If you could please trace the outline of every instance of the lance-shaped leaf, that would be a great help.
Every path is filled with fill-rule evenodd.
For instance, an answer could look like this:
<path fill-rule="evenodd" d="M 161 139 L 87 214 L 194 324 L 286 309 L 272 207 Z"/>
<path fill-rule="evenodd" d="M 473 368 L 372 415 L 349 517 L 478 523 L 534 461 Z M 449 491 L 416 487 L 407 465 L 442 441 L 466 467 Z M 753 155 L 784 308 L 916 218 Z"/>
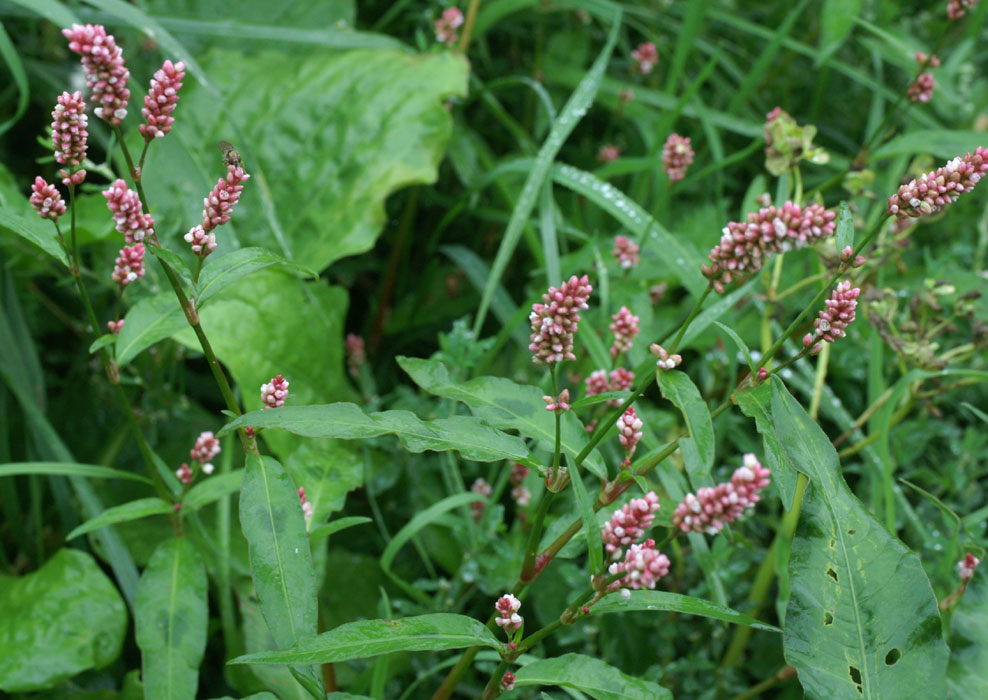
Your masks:
<path fill-rule="evenodd" d="M 591 607 L 591 614 L 640 611 L 675 612 L 700 616 L 731 623 L 743 625 L 766 631 L 781 632 L 779 628 L 759 621 L 749 616 L 707 600 L 669 592 L 643 589 L 632 591 L 629 600 L 613 595 L 608 596 L 602 601 Z"/>
<path fill-rule="evenodd" d="M 680 410 L 689 432 L 689 437 L 680 441 L 680 447 L 684 455 L 686 468 L 693 489 L 713 485 L 712 470 L 716 446 L 712 421 L 708 407 L 697 388 L 686 374 L 678 370 L 658 370 L 656 374 L 656 380 L 662 395 Z"/>
<path fill-rule="evenodd" d="M 308 406 L 286 406 L 273 410 L 260 410 L 243 415 L 232 421 L 220 431 L 219 436 L 246 425 L 256 428 L 279 428 L 300 436 L 318 438 L 361 439 L 393 433 L 409 451 L 415 452 L 457 450 L 467 459 L 478 461 L 518 460 L 527 458 L 528 452 L 523 441 L 488 426 L 476 417 L 457 416 L 425 422 L 409 411 L 395 410 L 366 414 L 355 404 L 342 402 L 332 404 Z"/>
<path fill-rule="evenodd" d="M 195 700 L 198 683 L 198 671 L 205 648 L 208 617 L 206 571 L 200 555 L 186 538 L 177 538 L 163 543 L 155 550 L 138 584 L 135 611 L 135 636 L 142 653 L 142 675 L 146 700 Z"/>
<path fill-rule="evenodd" d="M 757 432 L 763 436 L 765 465 L 772 472 L 772 482 L 777 486 L 784 510 L 788 511 L 792 506 L 795 495 L 798 468 L 791 462 L 787 453 L 783 450 L 776 433 L 772 417 L 772 389 L 770 384 L 764 383 L 752 388 L 735 394 L 739 406 L 745 415 L 755 419 Z"/>
<path fill-rule="evenodd" d="M 123 479 L 143 482 L 152 485 L 151 480 L 142 475 L 115 469 L 99 465 L 92 465 L 67 462 L 20 462 L 0 465 L 0 477 L 30 474 L 37 474 L 75 476 L 103 479 Z"/>
<path fill-rule="evenodd" d="M 496 649 L 502 646 L 484 624 L 471 617 L 446 613 L 438 613 L 396 620 L 388 619 L 366 620 L 344 624 L 328 632 L 301 640 L 289 649 L 254 653 L 235 658 L 228 663 L 287 664 L 313 664 L 332 663 L 402 651 L 437 651 L 484 645 Z"/>
<path fill-rule="evenodd" d="M 556 686 L 570 688 L 581 691 L 598 700 L 672 700 L 671 692 L 657 684 L 628 675 L 599 659 L 579 654 L 572 653 L 557 657 L 536 661 L 521 668 L 515 674 L 515 687 L 534 686 Z"/>
<path fill-rule="evenodd" d="M 0 230 L 9 231 L 22 237 L 67 266 L 68 262 L 66 255 L 58 240 L 55 227 L 52 223 L 37 216 L 31 209 L 27 201 L 22 200 L 23 208 L 18 212 L 12 209 L 0 210 Z"/>
<path fill-rule="evenodd" d="M 869 700 L 881 698 L 944 697 L 948 649 L 943 639 L 936 597 L 916 555 L 883 528 L 851 493 L 841 474 L 837 453 L 824 432 L 789 393 L 782 381 L 772 376 L 772 418 L 781 448 L 810 478 L 789 561 L 791 593 L 786 615 L 784 646 L 786 658 L 796 668 L 807 697 L 831 700 Z"/>
<path fill-rule="evenodd" d="M 542 448 L 549 451 L 553 449 L 555 433 L 555 415 L 545 410 L 542 391 L 535 387 L 517 384 L 507 379 L 483 376 L 464 382 L 458 382 L 451 377 L 447 368 L 441 362 L 416 358 L 398 357 L 398 363 L 421 388 L 432 394 L 466 403 L 477 417 L 495 428 L 517 430 L 523 435 L 537 441 Z M 571 411 L 561 415 L 561 446 L 571 462 L 587 442 L 587 434 L 579 420 Z M 599 478 L 606 478 L 606 470 L 599 452 L 593 450 L 583 464 Z"/>
<path fill-rule="evenodd" d="M 182 506 L 183 512 L 200 508 L 239 491 L 242 485 L 244 471 L 238 470 L 220 474 L 202 479 L 187 492 L 182 500 Z"/>
<path fill-rule="evenodd" d="M 67 537 L 67 541 L 84 534 L 111 525 L 130 521 L 154 515 L 162 515 L 172 512 L 172 506 L 162 499 L 156 496 L 132 501 L 107 509 L 99 515 L 78 526 Z"/>

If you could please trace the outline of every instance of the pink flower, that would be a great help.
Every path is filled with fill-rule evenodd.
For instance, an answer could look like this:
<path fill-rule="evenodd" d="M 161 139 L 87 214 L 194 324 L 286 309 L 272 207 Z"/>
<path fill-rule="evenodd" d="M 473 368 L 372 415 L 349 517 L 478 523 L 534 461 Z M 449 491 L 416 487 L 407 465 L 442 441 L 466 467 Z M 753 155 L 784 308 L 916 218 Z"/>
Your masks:
<path fill-rule="evenodd" d="M 965 15 L 967 9 L 972 9 L 976 4 L 978 0 L 949 0 L 947 6 L 947 11 L 948 19 L 952 21 L 959 19 Z"/>
<path fill-rule="evenodd" d="M 570 403 L 569 405 L 570 395 L 568 389 L 563 389 L 560 393 L 558 397 L 554 397 L 546 395 L 542 397 L 546 404 L 546 410 L 551 412 L 562 413 L 570 410 Z"/>
<path fill-rule="evenodd" d="M 665 370 L 670 370 L 680 365 L 682 361 L 681 355 L 668 353 L 663 347 L 657 344 L 652 344 L 649 349 L 652 354 L 657 358 L 656 366 L 660 369 Z"/>
<path fill-rule="evenodd" d="M 515 677 L 512 672 L 505 672 L 502 677 L 501 684 L 503 690 L 509 691 L 514 689 Z"/>
<path fill-rule="evenodd" d="M 117 321 L 111 321 L 107 322 L 107 327 L 110 332 L 116 335 L 118 335 L 123 327 L 126 319 L 121 319 Z"/>
<path fill-rule="evenodd" d="M 71 29 L 63 29 L 62 33 L 69 41 L 69 50 L 80 54 L 87 87 L 92 90 L 91 101 L 98 105 L 94 111 L 95 115 L 114 126 L 119 125 L 127 115 L 127 105 L 130 95 L 127 85 L 129 78 L 129 72 L 124 63 L 122 53 L 113 36 L 108 34 L 102 25 L 82 25 L 74 24 Z"/>
<path fill-rule="evenodd" d="M 616 423 L 619 440 L 626 455 L 623 466 L 630 466 L 630 460 L 636 451 L 637 445 L 643 435 L 642 431 L 643 423 L 637 416 L 636 412 L 633 406 L 629 406 L 624 413 L 618 419 Z"/>
<path fill-rule="evenodd" d="M 815 330 L 814 334 L 807 334 L 803 340 L 804 347 L 812 346 L 811 353 L 818 353 L 822 347 L 817 341 L 831 342 L 846 335 L 845 329 L 855 318 L 855 311 L 860 288 L 851 288 L 850 281 L 845 281 L 837 285 L 832 294 L 831 299 L 825 300 L 826 308 L 820 312 L 814 323 Z"/>
<path fill-rule="evenodd" d="M 649 74 L 658 62 L 659 58 L 655 44 L 651 42 L 645 42 L 638 45 L 636 49 L 632 51 L 631 55 L 634 62 L 633 70 L 643 75 Z"/>
<path fill-rule="evenodd" d="M 190 451 L 190 456 L 192 460 L 200 464 L 204 473 L 208 475 L 212 473 L 214 469 L 211 461 L 221 450 L 218 440 L 211 431 L 204 431 L 198 437 L 195 442 L 194 446 Z"/>
<path fill-rule="evenodd" d="M 614 341 L 610 349 L 610 353 L 612 357 L 616 357 L 620 354 L 627 352 L 630 348 L 634 339 L 639 333 L 639 317 L 633 315 L 627 307 L 622 306 L 620 310 L 612 316 L 612 322 L 609 327 L 614 336 Z"/>
<path fill-rule="evenodd" d="M 531 491 L 525 486 L 521 484 L 514 486 L 511 492 L 512 499 L 514 500 L 517 507 L 522 508 L 526 507 L 530 504 L 531 498 Z"/>
<path fill-rule="evenodd" d="M 585 397 L 593 396 L 610 391 L 627 391 L 633 386 L 635 374 L 626 368 L 616 368 L 608 375 L 605 370 L 595 370 L 585 381 Z M 607 403 L 613 406 L 619 406 L 621 402 L 616 400 L 612 400 Z"/>
<path fill-rule="evenodd" d="M 505 594 L 496 601 L 495 609 L 499 616 L 495 619 L 495 623 L 507 631 L 520 629 L 523 623 L 523 617 L 518 614 L 522 603 L 512 594 Z"/>
<path fill-rule="evenodd" d="M 604 144 L 599 149 L 596 157 L 599 162 L 608 163 L 613 161 L 619 158 L 621 154 L 621 150 L 618 146 L 611 144 Z"/>
<path fill-rule="evenodd" d="M 976 556 L 968 552 L 961 561 L 957 565 L 962 585 L 966 585 L 973 577 L 975 569 L 981 561 Z"/>
<path fill-rule="evenodd" d="M 59 97 L 52 113 L 52 138 L 55 159 L 58 163 L 72 167 L 80 165 L 86 156 L 88 135 L 88 118 L 85 112 L 85 104 L 81 92 L 77 91 L 73 93 L 63 92 Z"/>
<path fill-rule="evenodd" d="M 533 361 L 539 364 L 549 364 L 576 359 L 573 353 L 573 341 L 580 319 L 579 311 L 588 308 L 588 300 L 592 289 L 586 275 L 579 279 L 574 275 L 567 281 L 562 283 L 559 288 L 550 287 L 547 293 L 542 296 L 543 303 L 535 303 L 529 318 L 532 330 L 529 349 L 534 353 Z"/>
<path fill-rule="evenodd" d="M 175 110 L 178 100 L 178 91 L 182 86 L 182 82 L 185 76 L 185 66 L 184 62 L 173 63 L 167 59 L 162 66 L 153 76 L 148 94 L 144 98 L 144 106 L 141 111 L 147 123 L 139 126 L 139 130 L 146 142 L 163 137 L 170 132 L 174 119 L 171 115 Z"/>
<path fill-rule="evenodd" d="M 124 234 L 127 243 L 141 242 L 148 237 L 153 238 L 155 234 L 154 229 L 155 222 L 151 214 L 143 213 L 141 203 L 137 192 L 130 190 L 122 179 L 117 179 L 110 187 L 102 193 L 107 200 L 107 205 L 113 216 L 116 230 Z"/>
<path fill-rule="evenodd" d="M 611 518 L 604 526 L 601 532 L 601 537 L 607 552 L 615 559 L 620 558 L 622 548 L 629 546 L 645 535 L 645 531 L 653 524 L 656 511 L 660 508 L 658 496 L 655 492 L 650 491 L 642 498 L 633 499 L 612 514 Z"/>
<path fill-rule="evenodd" d="M 313 504 L 307 500 L 304 487 L 298 487 L 298 493 L 303 513 L 304 519 L 307 522 L 313 517 Z"/>
<path fill-rule="evenodd" d="M 220 178 L 216 185 L 204 201 L 204 206 L 202 226 L 203 230 L 208 233 L 218 226 L 230 222 L 230 214 L 240 198 L 243 185 L 250 177 L 240 166 L 229 165 L 226 179 Z"/>
<path fill-rule="evenodd" d="M 711 250 L 708 257 L 712 264 L 701 269 L 718 293 L 723 293 L 725 284 L 729 284 L 738 274 L 758 271 L 770 255 L 802 247 L 816 240 L 833 235 L 835 228 L 835 213 L 817 204 L 811 204 L 804 208 L 787 201 L 781 209 L 774 206 L 766 207 L 748 215 L 745 223 L 731 222 L 723 230 L 723 235 L 718 245 Z"/>
<path fill-rule="evenodd" d="M 265 409 L 275 408 L 284 406 L 288 392 L 289 382 L 279 373 L 267 383 L 262 385 L 261 390 L 261 399 Z"/>
<path fill-rule="evenodd" d="M 664 145 L 662 159 L 664 171 L 669 178 L 670 182 L 675 182 L 684 178 L 688 167 L 693 162 L 694 152 L 691 146 L 691 140 L 687 137 L 682 137 L 674 133 L 669 136 Z"/>
<path fill-rule="evenodd" d="M 725 525 L 741 517 L 747 510 L 751 510 L 760 499 L 760 493 L 769 483 L 770 471 L 762 467 L 755 456 L 751 453 L 744 455 L 744 465 L 735 470 L 730 481 L 721 483 L 714 487 L 704 487 L 699 489 L 696 494 L 688 493 L 672 514 L 672 525 L 684 532 L 706 532 L 712 535 L 717 534 Z"/>
<path fill-rule="evenodd" d="M 141 242 L 130 246 L 123 247 L 115 261 L 115 266 L 110 278 L 120 286 L 121 290 L 126 286 L 144 276 L 145 272 L 144 265 L 145 247 Z"/>
<path fill-rule="evenodd" d="M 189 243 L 192 251 L 201 258 L 208 256 L 218 245 L 214 233 L 206 233 L 201 225 L 196 225 L 183 237 L 185 241 Z"/>
<path fill-rule="evenodd" d="M 48 218 L 56 222 L 58 218 L 66 212 L 66 206 L 60 194 L 54 185 L 48 183 L 39 175 L 32 186 L 32 193 L 29 199 L 31 205 L 41 218 Z"/>
<path fill-rule="evenodd" d="M 471 492 L 482 496 L 486 499 L 490 497 L 492 493 L 492 487 L 485 479 L 478 477 L 471 486 Z M 470 504 L 472 513 L 475 521 L 478 523 L 486 507 L 486 501 L 475 501 Z"/>
<path fill-rule="evenodd" d="M 615 237 L 614 246 L 612 254 L 617 260 L 621 269 L 629 269 L 637 266 L 639 262 L 639 255 L 640 249 L 638 245 L 626 237 L 620 235 Z"/>
<path fill-rule="evenodd" d="M 463 25 L 464 19 L 462 11 L 455 7 L 450 7 L 443 11 L 441 18 L 435 21 L 435 31 L 436 39 L 447 46 L 451 46 L 457 41 L 458 37 L 457 29 Z"/>
<path fill-rule="evenodd" d="M 973 154 L 969 153 L 962 157 L 957 157 L 934 171 L 925 174 L 900 187 L 897 193 L 889 197 L 887 213 L 902 218 L 916 218 L 936 212 L 952 203 L 963 193 L 970 192 L 988 169 L 988 149 L 979 146 Z"/>
<path fill-rule="evenodd" d="M 585 379 L 585 396 L 588 397 L 597 395 L 609 391 L 609 385 L 606 371 L 602 369 L 593 372 Z"/>
<path fill-rule="evenodd" d="M 351 376 L 356 377 L 359 375 L 359 368 L 366 362 L 365 345 L 363 338 L 357 335 L 350 333 L 346 337 L 344 346 L 348 369 Z"/>
<path fill-rule="evenodd" d="M 931 73 L 926 72 L 919 75 L 915 81 L 910 86 L 907 91 L 907 96 L 911 101 L 919 103 L 926 103 L 931 100 L 936 84 L 934 77 Z"/>
<path fill-rule="evenodd" d="M 609 585 L 608 590 L 613 591 L 620 588 L 629 589 L 639 589 L 643 588 L 654 589 L 659 579 L 668 574 L 670 562 L 667 556 L 655 549 L 656 544 L 654 540 L 648 539 L 642 544 L 634 544 L 630 546 L 625 556 L 625 561 L 612 563 L 608 569 L 608 573 L 612 576 L 621 573 L 625 573 L 623 577 Z M 623 592 L 623 597 L 631 597 Z"/>
<path fill-rule="evenodd" d="M 624 368 L 616 368 L 610 372 L 609 391 L 626 391 L 631 389 L 633 385 L 635 376 L 632 371 Z"/>
<path fill-rule="evenodd" d="M 521 484 L 528 475 L 529 475 L 530 471 L 529 467 L 517 462 L 512 462 L 512 471 L 509 477 L 510 482 L 516 485 Z"/>
<path fill-rule="evenodd" d="M 180 482 L 186 485 L 190 484 L 194 477 L 193 472 L 187 463 L 183 463 L 175 473 Z"/>

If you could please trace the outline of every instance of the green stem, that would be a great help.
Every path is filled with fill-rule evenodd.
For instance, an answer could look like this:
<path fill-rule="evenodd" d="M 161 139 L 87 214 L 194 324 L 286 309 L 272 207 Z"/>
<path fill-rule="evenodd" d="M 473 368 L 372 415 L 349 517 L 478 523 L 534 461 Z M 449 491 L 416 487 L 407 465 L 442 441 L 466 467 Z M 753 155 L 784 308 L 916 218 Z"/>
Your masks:
<path fill-rule="evenodd" d="M 551 503 L 557 493 L 548 489 L 543 492 L 540 502 L 533 520 L 526 546 L 525 555 L 520 580 L 523 584 L 534 580 L 538 573 L 535 569 L 536 557 L 538 553 L 538 547 L 541 539 L 545 518 Z"/>
<path fill-rule="evenodd" d="M 501 681 L 510 664 L 506 661 L 502 660 L 490 678 L 483 692 L 480 700 L 492 700 L 500 696 L 503 691 Z"/>
<path fill-rule="evenodd" d="M 552 484 L 556 483 L 557 474 L 560 463 L 561 445 L 561 412 L 558 408 L 554 411 L 555 419 L 555 434 L 553 460 L 551 474 Z M 558 363 L 552 363 L 550 371 L 553 400 L 559 402 L 559 393 L 557 383 L 557 367 Z"/>
<path fill-rule="evenodd" d="M 458 48 L 462 53 L 466 53 L 471 39 L 473 29 L 479 9 L 480 4 L 480 0 L 470 0 L 468 7 Z"/>
<path fill-rule="evenodd" d="M 704 302 L 712 290 L 712 286 L 708 286 L 694 305 L 686 319 L 681 325 L 677 334 L 668 351 L 670 354 L 674 353 L 689 326 L 701 310 Z"/>

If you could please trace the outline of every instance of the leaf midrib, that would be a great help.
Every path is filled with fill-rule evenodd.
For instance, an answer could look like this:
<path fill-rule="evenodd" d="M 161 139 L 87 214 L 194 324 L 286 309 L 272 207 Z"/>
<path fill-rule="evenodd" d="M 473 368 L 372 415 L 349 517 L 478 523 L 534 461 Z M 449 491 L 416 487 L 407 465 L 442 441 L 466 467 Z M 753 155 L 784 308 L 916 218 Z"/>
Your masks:
<path fill-rule="evenodd" d="M 258 456 L 257 460 L 259 464 L 264 485 L 267 508 L 267 514 L 274 545 L 274 550 L 277 563 L 282 592 L 288 614 L 287 616 L 293 639 L 297 641 L 298 636 L 296 630 L 294 617 L 288 590 L 284 564 L 281 557 L 281 552 L 276 529 L 274 523 L 271 496 L 266 466 L 262 457 Z"/>

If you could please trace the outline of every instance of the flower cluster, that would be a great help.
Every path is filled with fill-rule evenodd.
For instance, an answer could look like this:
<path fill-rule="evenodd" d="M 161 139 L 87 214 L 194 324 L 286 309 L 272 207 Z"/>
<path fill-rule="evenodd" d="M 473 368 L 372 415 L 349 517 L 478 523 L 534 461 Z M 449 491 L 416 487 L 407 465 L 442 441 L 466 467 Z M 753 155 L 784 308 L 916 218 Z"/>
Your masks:
<path fill-rule="evenodd" d="M 642 498 L 633 499 L 612 514 L 611 518 L 604 526 L 601 532 L 601 537 L 607 552 L 615 559 L 619 558 L 623 548 L 631 545 L 643 536 L 654 520 L 654 513 L 660 509 L 658 495 L 651 490 Z"/>
<path fill-rule="evenodd" d="M 208 256 L 218 245 L 214 233 L 206 233 L 201 225 L 196 225 L 183 237 L 185 241 L 189 243 L 192 251 L 201 258 Z"/>
<path fill-rule="evenodd" d="M 499 616 L 495 619 L 495 623 L 507 631 L 520 629 L 523 623 L 523 617 L 518 614 L 522 603 L 512 594 L 505 594 L 496 601 L 495 609 Z"/>
<path fill-rule="evenodd" d="M 462 11 L 455 7 L 451 7 L 444 10 L 440 18 L 435 21 L 435 35 L 437 40 L 447 46 L 451 46 L 458 40 L 458 35 L 457 30 L 463 25 L 464 21 Z"/>
<path fill-rule="evenodd" d="M 298 487 L 298 494 L 299 497 L 304 519 L 307 523 L 312 518 L 313 514 L 313 504 L 307 500 L 307 499 L 304 487 Z"/>
<path fill-rule="evenodd" d="M 579 279 L 574 275 L 567 281 L 562 283 L 559 288 L 550 287 L 547 293 L 542 296 L 543 303 L 535 303 L 529 318 L 532 330 L 529 349 L 534 353 L 533 361 L 539 364 L 550 364 L 575 359 L 573 352 L 573 341 L 580 319 L 579 311 L 588 308 L 588 301 L 592 288 L 586 275 Z"/>
<path fill-rule="evenodd" d="M 523 508 L 529 506 L 531 499 L 531 491 L 523 484 L 524 480 L 531 471 L 527 466 L 516 462 L 512 462 L 512 471 L 509 480 L 513 486 L 511 495 L 517 507 Z"/>
<path fill-rule="evenodd" d="M 643 42 L 637 46 L 637 48 L 631 52 L 631 56 L 634 62 L 633 71 L 645 75 L 650 74 L 658 62 L 659 58 L 655 44 L 651 42 Z"/>
<path fill-rule="evenodd" d="M 144 276 L 145 272 L 144 264 L 145 248 L 142 242 L 129 246 L 124 246 L 115 261 L 115 266 L 110 278 L 120 286 L 121 290 L 131 283 Z"/>
<path fill-rule="evenodd" d="M 508 691 L 513 690 L 515 686 L 515 675 L 511 672 L 505 672 L 502 677 L 501 684 L 502 690 Z"/>
<path fill-rule="evenodd" d="M 613 144 L 604 144 L 599 149 L 596 157 L 599 162 L 604 163 L 609 163 L 619 158 L 621 154 L 621 148 Z"/>
<path fill-rule="evenodd" d="M 625 452 L 625 458 L 622 465 L 625 467 L 630 465 L 630 460 L 636 451 L 637 445 L 643 435 L 642 431 L 643 423 L 637 416 L 636 412 L 633 406 L 629 406 L 616 422 L 616 426 L 620 443 Z"/>
<path fill-rule="evenodd" d="M 673 133 L 667 139 L 663 147 L 662 159 L 663 169 L 672 183 L 684 178 L 689 165 L 693 162 L 694 154 L 689 137 L 683 137 Z"/>
<path fill-rule="evenodd" d="M 823 341 L 831 343 L 836 339 L 846 336 L 846 328 L 855 318 L 855 311 L 860 289 L 851 287 L 850 281 L 844 281 L 835 288 L 830 299 L 825 300 L 826 308 L 820 312 L 814 323 L 815 330 L 813 334 L 807 333 L 803 339 L 804 348 L 812 345 L 811 353 L 818 353 L 822 348 L 818 341 Z"/>
<path fill-rule="evenodd" d="M 218 440 L 211 431 L 204 431 L 198 437 L 195 442 L 194 446 L 190 451 L 190 455 L 191 459 L 199 464 L 203 472 L 208 475 L 213 473 L 214 467 L 211 461 L 221 450 Z"/>
<path fill-rule="evenodd" d="M 194 473 L 187 463 L 183 463 L 175 472 L 176 476 L 182 484 L 187 485 L 193 481 Z"/>
<path fill-rule="evenodd" d="M 141 202 L 137 192 L 129 189 L 124 181 L 118 178 L 108 189 L 102 192 L 103 196 L 107 199 L 107 205 L 113 216 L 116 230 L 124 235 L 127 243 L 141 242 L 148 238 L 153 239 L 155 221 L 151 215 L 143 212 Z"/>
<path fill-rule="evenodd" d="M 629 269 L 637 266 L 639 262 L 640 247 L 628 238 L 620 235 L 615 237 L 614 246 L 612 252 L 613 256 L 617 259 L 619 266 L 623 269 Z"/>
<path fill-rule="evenodd" d="M 689 493 L 677 507 L 671 518 L 673 526 L 684 532 L 706 532 L 711 535 L 716 534 L 727 524 L 739 518 L 760 500 L 760 492 L 769 484 L 770 471 L 762 466 L 754 454 L 744 454 L 743 466 L 735 470 L 730 481 L 721 483 L 714 487 L 704 487 L 699 489 L 696 494 Z"/>
<path fill-rule="evenodd" d="M 41 218 L 48 218 L 56 222 L 58 218 L 66 212 L 66 206 L 60 194 L 55 186 L 46 182 L 42 177 L 37 176 L 32 187 L 32 193 L 29 200 L 31 205 Z"/>
<path fill-rule="evenodd" d="M 909 218 L 916 218 L 936 212 L 952 203 L 963 193 L 970 192 L 988 169 L 988 149 L 979 146 L 974 153 L 968 153 L 963 157 L 957 157 L 934 171 L 922 175 L 899 188 L 898 192 L 889 197 L 887 213 L 894 215 L 900 219 Z"/>
<path fill-rule="evenodd" d="M 668 574 L 670 566 L 670 561 L 667 556 L 658 551 L 654 540 L 648 539 L 644 543 L 631 545 L 626 553 L 624 561 L 612 563 L 608 569 L 608 573 L 612 576 L 623 573 L 622 577 L 608 586 L 610 591 L 621 589 L 621 597 L 630 598 L 630 589 L 639 589 L 643 588 L 654 589 L 659 579 Z"/>
<path fill-rule="evenodd" d="M 116 321 L 108 321 L 107 326 L 108 330 L 115 335 L 119 335 L 121 329 L 123 328 L 125 322 L 124 318 Z"/>
<path fill-rule="evenodd" d="M 58 98 L 57 103 L 52 113 L 52 139 L 55 159 L 58 163 L 72 167 L 80 165 L 86 157 L 88 136 L 88 118 L 85 112 L 85 104 L 81 92 L 77 91 L 73 93 L 63 92 Z M 67 177 L 68 173 L 62 176 Z"/>
<path fill-rule="evenodd" d="M 710 252 L 708 257 L 712 264 L 703 266 L 702 270 L 718 293 L 723 293 L 725 284 L 729 284 L 737 274 L 759 271 L 769 255 L 802 247 L 813 241 L 833 235 L 835 228 L 835 212 L 827 210 L 819 204 L 811 204 L 804 208 L 787 201 L 782 208 L 768 206 L 748 215 L 745 222 L 731 222 L 724 228 L 721 240 Z"/>
<path fill-rule="evenodd" d="M 665 370 L 670 370 L 680 365 L 683 357 L 679 354 L 671 354 L 660 345 L 656 344 L 651 344 L 649 350 L 657 359 L 656 364 L 658 368 Z"/>
<path fill-rule="evenodd" d="M 546 404 L 546 410 L 551 412 L 562 413 L 570 410 L 570 394 L 568 389 L 563 389 L 557 397 L 546 395 L 542 397 Z"/>
<path fill-rule="evenodd" d="M 471 492 L 482 496 L 486 499 L 492 495 L 492 487 L 484 478 L 478 477 L 471 486 Z M 478 523 L 486 507 L 486 501 L 473 501 L 470 505 L 474 520 Z"/>
<path fill-rule="evenodd" d="M 365 345 L 363 338 L 357 335 L 351 333 L 346 336 L 344 348 L 348 370 L 352 377 L 357 377 L 359 373 L 359 368 L 366 362 Z"/>
<path fill-rule="evenodd" d="M 262 385 L 260 391 L 261 395 L 261 399 L 265 409 L 275 408 L 284 406 L 288 392 L 289 382 L 279 373 L 268 382 Z"/>
<path fill-rule="evenodd" d="M 920 74 L 907 90 L 907 96 L 912 102 L 921 103 L 926 103 L 931 100 L 936 84 L 933 73 L 925 72 Z"/>
<path fill-rule="evenodd" d="M 185 75 L 185 65 L 183 61 L 173 64 L 170 60 L 166 60 L 160 69 L 154 73 L 148 94 L 144 98 L 144 106 L 141 111 L 147 123 L 139 126 L 139 130 L 146 142 L 163 137 L 170 132 L 174 119 L 171 115 L 175 110 L 178 100 L 178 91 L 182 86 Z"/>
<path fill-rule="evenodd" d="M 972 9 L 976 4 L 978 0 L 949 0 L 947 6 L 947 11 L 948 19 L 952 21 L 963 17 L 968 9 Z"/>
<path fill-rule="evenodd" d="M 596 370 L 589 375 L 585 381 L 585 397 L 593 396 L 610 391 L 627 391 L 633 386 L 635 374 L 626 368 L 616 368 L 610 372 L 609 377 L 605 369 Z M 620 401 L 612 400 L 607 403 L 615 406 L 620 405 Z"/>
<path fill-rule="evenodd" d="M 957 565 L 959 575 L 962 585 L 966 585 L 973 577 L 975 569 L 981 561 L 976 556 L 968 552 L 961 561 Z"/>
<path fill-rule="evenodd" d="M 616 357 L 620 354 L 627 352 L 630 348 L 634 339 L 640 332 L 639 325 L 639 317 L 632 314 L 628 307 L 622 306 L 620 310 L 612 316 L 612 322 L 609 327 L 614 336 L 614 340 L 610 350 L 611 357 Z"/>
<path fill-rule="evenodd" d="M 87 87 L 92 90 L 91 100 L 98 105 L 94 111 L 97 117 L 103 119 L 113 126 L 118 126 L 126 116 L 130 92 L 127 86 L 130 74 L 124 63 L 121 50 L 113 36 L 108 34 L 102 25 L 81 25 L 75 24 L 69 29 L 63 29 L 62 33 L 69 41 L 69 49 L 74 52 L 80 54 Z"/>
<path fill-rule="evenodd" d="M 244 184 L 251 177 L 240 166 L 228 165 L 228 170 L 226 178 L 220 178 L 210 193 L 204 200 L 204 209 L 202 217 L 202 229 L 208 233 L 218 226 L 230 222 L 230 213 L 239 200 Z"/>

